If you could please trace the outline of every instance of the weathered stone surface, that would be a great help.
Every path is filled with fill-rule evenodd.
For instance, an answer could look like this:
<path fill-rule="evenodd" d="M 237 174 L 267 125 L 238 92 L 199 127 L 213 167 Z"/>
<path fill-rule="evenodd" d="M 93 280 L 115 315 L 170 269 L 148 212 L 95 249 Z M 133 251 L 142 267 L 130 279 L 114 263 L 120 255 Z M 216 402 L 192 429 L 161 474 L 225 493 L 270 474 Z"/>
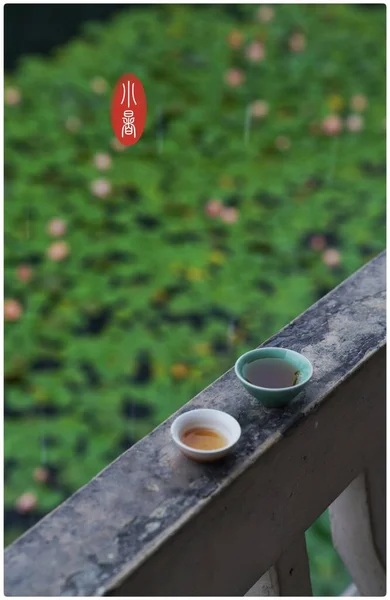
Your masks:
<path fill-rule="evenodd" d="M 235 452 L 222 463 L 201 465 L 185 459 L 171 443 L 169 429 L 173 416 L 122 455 L 95 478 L 8 548 L 5 553 L 5 594 L 13 596 L 103 595 L 120 573 L 129 573 L 217 494 L 239 476 L 262 453 L 275 444 L 309 413 L 315 410 L 338 385 L 364 364 L 369 357 L 385 344 L 386 325 L 385 312 L 385 253 L 382 253 L 265 343 L 269 346 L 288 347 L 303 353 L 312 361 L 314 368 L 313 380 L 286 410 L 265 409 L 247 394 L 231 370 L 199 394 L 178 412 L 204 406 L 224 410 L 236 417 L 242 426 L 242 437 Z"/>

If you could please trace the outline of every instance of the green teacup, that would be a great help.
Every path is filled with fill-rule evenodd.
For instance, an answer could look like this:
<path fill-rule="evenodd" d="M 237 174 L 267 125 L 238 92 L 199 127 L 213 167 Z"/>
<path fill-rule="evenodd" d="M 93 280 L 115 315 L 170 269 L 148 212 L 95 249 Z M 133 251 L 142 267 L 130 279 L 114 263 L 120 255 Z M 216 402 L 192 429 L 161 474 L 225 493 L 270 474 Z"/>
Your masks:
<path fill-rule="evenodd" d="M 258 400 L 268 407 L 282 407 L 287 405 L 304 387 L 312 377 L 313 369 L 311 362 L 304 355 L 289 349 L 266 347 L 250 351 L 242 355 L 237 361 L 235 365 L 235 373 L 249 393 Z M 262 387 L 249 382 L 246 378 L 246 366 L 253 362 L 265 358 L 283 359 L 297 371 L 297 382 L 293 385 L 289 387 Z"/>

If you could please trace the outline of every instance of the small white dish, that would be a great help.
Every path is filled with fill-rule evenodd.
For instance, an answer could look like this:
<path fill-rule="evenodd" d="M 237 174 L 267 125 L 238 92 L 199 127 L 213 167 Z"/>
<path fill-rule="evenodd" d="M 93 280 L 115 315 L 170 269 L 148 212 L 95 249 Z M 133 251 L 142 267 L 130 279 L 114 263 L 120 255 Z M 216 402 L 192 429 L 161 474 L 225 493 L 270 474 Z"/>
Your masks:
<path fill-rule="evenodd" d="M 231 451 L 238 441 L 241 435 L 241 429 L 239 424 L 235 418 L 225 412 L 213 409 L 196 409 L 184 413 L 175 419 L 171 426 L 171 435 L 173 440 L 176 445 L 186 457 L 199 462 L 210 462 L 221 458 Z M 199 427 L 212 429 L 226 438 L 227 442 L 226 446 L 215 450 L 202 450 L 193 448 L 182 442 L 182 436 L 190 429 Z"/>

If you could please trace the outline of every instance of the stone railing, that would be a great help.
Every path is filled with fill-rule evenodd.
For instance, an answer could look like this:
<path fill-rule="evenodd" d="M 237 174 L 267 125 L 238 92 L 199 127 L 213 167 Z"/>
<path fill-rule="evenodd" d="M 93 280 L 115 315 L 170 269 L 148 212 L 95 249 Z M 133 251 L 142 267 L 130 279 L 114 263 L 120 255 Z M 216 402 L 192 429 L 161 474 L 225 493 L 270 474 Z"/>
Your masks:
<path fill-rule="evenodd" d="M 231 369 L 192 400 L 178 412 L 199 407 L 215 407 L 236 416 L 242 427 L 242 436 L 235 452 L 225 462 L 201 465 L 185 459 L 171 443 L 169 429 L 173 416 L 121 456 L 5 551 L 5 594 L 11 596 L 79 596 L 108 595 L 135 596 L 312 595 L 304 532 L 329 505 L 334 544 L 350 573 L 359 595 L 385 595 L 385 253 L 375 258 L 264 344 L 291 348 L 304 353 L 314 364 L 314 375 L 309 385 L 286 410 L 265 409 L 246 393 Z"/>

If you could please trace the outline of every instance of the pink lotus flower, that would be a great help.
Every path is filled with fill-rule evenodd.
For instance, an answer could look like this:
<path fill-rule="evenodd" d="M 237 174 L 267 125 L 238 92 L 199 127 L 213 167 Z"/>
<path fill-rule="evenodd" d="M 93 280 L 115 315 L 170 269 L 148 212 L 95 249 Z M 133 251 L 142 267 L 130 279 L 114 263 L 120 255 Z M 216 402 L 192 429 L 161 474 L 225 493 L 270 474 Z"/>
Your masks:
<path fill-rule="evenodd" d="M 208 216 L 212 218 L 216 218 L 220 215 L 223 208 L 222 202 L 221 201 L 217 199 L 213 199 L 208 202 L 205 207 L 205 211 Z"/>
<path fill-rule="evenodd" d="M 4 317 L 5 321 L 12 321 L 10 322 L 16 321 L 22 316 L 23 310 L 22 306 L 17 300 L 11 299 L 7 299 L 9 300 L 4 300 Z"/>
<path fill-rule="evenodd" d="M 107 88 L 107 81 L 102 77 L 96 77 L 92 79 L 90 84 L 93 91 L 97 94 L 104 94 Z"/>
<path fill-rule="evenodd" d="M 306 46 L 306 38 L 304 34 L 302 33 L 296 32 L 290 37 L 289 42 L 289 47 L 292 52 L 298 53 L 304 51 Z"/>
<path fill-rule="evenodd" d="M 321 125 L 322 130 L 325 135 L 332 136 L 339 134 L 341 131 L 343 126 L 341 118 L 337 115 L 333 114 L 324 118 Z"/>
<path fill-rule="evenodd" d="M 367 108 L 368 102 L 367 97 L 362 94 L 355 94 L 351 99 L 350 105 L 352 109 L 353 110 L 357 112 L 361 112 L 365 110 Z"/>
<path fill-rule="evenodd" d="M 92 181 L 90 187 L 92 194 L 98 197 L 103 199 L 107 197 L 111 192 L 112 188 L 111 184 L 108 180 L 104 179 L 99 179 Z"/>
<path fill-rule="evenodd" d="M 356 115 L 351 115 L 347 117 L 346 122 L 346 126 L 347 130 L 351 132 L 356 133 L 360 132 L 363 128 L 364 123 L 362 115 L 358 115 L 354 114 Z"/>
<path fill-rule="evenodd" d="M 35 468 L 33 472 L 33 476 L 34 480 L 40 483 L 45 483 L 48 481 L 49 477 L 49 471 L 46 467 L 40 466 L 36 468 Z"/>
<path fill-rule="evenodd" d="M 239 217 L 239 214 L 237 209 L 233 207 L 224 207 L 221 212 L 220 215 L 222 221 L 226 223 L 231 224 L 237 221 Z"/>
<path fill-rule="evenodd" d="M 257 13 L 257 19 L 264 23 L 270 22 L 273 19 L 274 15 L 274 9 L 270 6 L 266 5 L 262 5 L 258 10 Z"/>
<path fill-rule="evenodd" d="M 102 171 L 107 170 L 111 167 L 112 161 L 111 156 L 107 153 L 97 153 L 94 157 L 94 163 L 97 168 Z"/>
<path fill-rule="evenodd" d="M 333 248 L 329 248 L 323 252 L 322 259 L 325 264 L 330 268 L 335 267 L 339 265 L 341 261 L 341 255 L 339 251 L 337 249 Z"/>
<path fill-rule="evenodd" d="M 226 71 L 225 76 L 225 82 L 231 87 L 237 87 L 241 86 L 245 79 L 245 76 L 242 70 L 237 68 L 233 68 Z"/>
<path fill-rule="evenodd" d="M 68 117 L 65 123 L 65 126 L 67 130 L 71 133 L 75 133 L 80 129 L 81 125 L 81 121 L 78 117 L 74 116 L 69 116 L 71 117 Z"/>
<path fill-rule="evenodd" d="M 118 139 L 116 138 L 112 138 L 111 143 L 111 147 L 116 151 L 122 151 L 126 149 L 126 146 L 120 143 Z"/>
<path fill-rule="evenodd" d="M 258 41 L 254 41 L 247 47 L 246 51 L 246 55 L 248 59 L 252 62 L 260 62 L 264 60 L 265 56 L 265 50 L 264 45 L 260 42 Z"/>
<path fill-rule="evenodd" d="M 4 95 L 5 103 L 8 105 L 13 106 L 18 105 L 21 101 L 21 97 L 22 99 L 21 93 L 19 89 L 15 87 L 9 87 L 5 89 Z"/>
<path fill-rule="evenodd" d="M 321 235 L 313 235 L 310 240 L 310 246 L 313 250 L 318 251 L 324 250 L 326 246 L 326 240 L 325 236 Z"/>
<path fill-rule="evenodd" d="M 227 38 L 228 44 L 231 48 L 236 49 L 238 49 L 242 44 L 243 40 L 243 36 L 241 32 L 237 30 L 232 30 L 229 34 Z"/>
<path fill-rule="evenodd" d="M 285 151 L 289 149 L 291 145 L 291 142 L 289 138 L 285 136 L 278 136 L 275 140 L 275 146 L 278 150 L 283 151 Z"/>
<path fill-rule="evenodd" d="M 25 283 L 29 282 L 31 280 L 33 273 L 33 271 L 31 267 L 27 265 L 23 264 L 17 267 L 17 276 L 19 280 Z"/>
<path fill-rule="evenodd" d="M 66 223 L 63 219 L 59 218 L 55 218 L 48 222 L 47 231 L 51 236 L 55 237 L 59 237 L 63 236 L 66 232 L 67 228 L 67 224 Z"/>
<path fill-rule="evenodd" d="M 268 103 L 264 100 L 255 100 L 251 105 L 251 113 L 254 118 L 263 118 L 267 115 L 269 111 L 269 107 Z"/>
<path fill-rule="evenodd" d="M 16 508 L 21 514 L 30 512 L 36 508 L 37 504 L 37 499 L 36 495 L 30 492 L 26 492 L 19 497 L 16 501 Z"/>
<path fill-rule="evenodd" d="M 51 244 L 47 250 L 47 255 L 51 260 L 55 261 L 59 261 L 63 260 L 68 256 L 70 252 L 70 248 L 66 241 L 58 241 Z"/>

